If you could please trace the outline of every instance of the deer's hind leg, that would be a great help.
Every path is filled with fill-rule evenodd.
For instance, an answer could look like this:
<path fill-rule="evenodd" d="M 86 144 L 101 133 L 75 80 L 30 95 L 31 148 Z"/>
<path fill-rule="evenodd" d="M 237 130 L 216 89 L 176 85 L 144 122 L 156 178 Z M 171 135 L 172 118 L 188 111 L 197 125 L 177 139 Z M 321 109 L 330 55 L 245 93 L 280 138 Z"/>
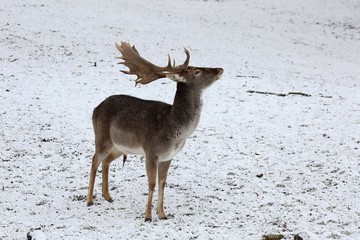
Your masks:
<path fill-rule="evenodd" d="M 105 158 L 102 162 L 102 194 L 105 200 L 111 202 L 113 202 L 113 200 L 109 192 L 109 167 L 112 161 L 113 161 L 122 155 L 124 154 L 118 150 L 114 147 L 113 147 L 111 151 Z"/>
<path fill-rule="evenodd" d="M 92 163 L 90 172 L 90 176 L 88 192 L 87 197 L 87 205 L 89 206 L 93 205 L 93 194 L 95 181 L 97 170 L 101 162 L 102 162 L 103 156 L 98 154 L 99 153 L 95 153 L 92 159 Z"/>
<path fill-rule="evenodd" d="M 97 170 L 100 164 L 103 163 L 103 186 L 103 195 L 105 189 L 105 194 L 104 196 L 106 200 L 111 201 L 111 198 L 109 194 L 108 187 L 108 171 L 110 163 L 122 154 L 119 151 L 115 149 L 114 145 L 109 141 L 104 140 L 103 135 L 99 135 L 95 137 L 95 144 L 96 150 L 94 155 L 92 159 L 92 163 L 90 172 L 90 176 L 88 192 L 87 197 L 87 205 L 89 206 L 93 205 L 93 194 Z"/>

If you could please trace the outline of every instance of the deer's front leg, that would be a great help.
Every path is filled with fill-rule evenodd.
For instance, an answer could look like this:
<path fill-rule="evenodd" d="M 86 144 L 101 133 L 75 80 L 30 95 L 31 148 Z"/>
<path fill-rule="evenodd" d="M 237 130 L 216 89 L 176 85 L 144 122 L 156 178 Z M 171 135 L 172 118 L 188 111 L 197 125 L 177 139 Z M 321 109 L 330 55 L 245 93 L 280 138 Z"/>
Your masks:
<path fill-rule="evenodd" d="M 158 199 L 158 205 L 157 209 L 158 215 L 160 219 L 167 219 L 164 209 L 164 190 L 166 182 L 168 171 L 169 168 L 171 163 L 171 159 L 170 161 L 163 162 L 159 162 L 158 167 L 158 172 L 159 170 L 158 177 L 159 190 Z"/>
<path fill-rule="evenodd" d="M 146 168 L 148 179 L 148 188 L 149 186 L 148 199 L 145 214 L 145 221 L 151 221 L 152 219 L 152 201 L 154 190 L 156 185 L 157 165 L 158 161 L 155 159 L 150 158 L 146 158 Z"/>

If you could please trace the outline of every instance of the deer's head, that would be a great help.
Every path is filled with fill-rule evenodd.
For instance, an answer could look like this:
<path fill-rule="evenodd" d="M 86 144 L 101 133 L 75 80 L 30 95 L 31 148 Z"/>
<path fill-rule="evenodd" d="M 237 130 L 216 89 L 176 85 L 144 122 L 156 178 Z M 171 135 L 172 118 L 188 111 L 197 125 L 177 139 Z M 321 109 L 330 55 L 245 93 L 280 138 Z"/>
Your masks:
<path fill-rule="evenodd" d="M 223 72 L 223 68 L 211 68 L 201 67 L 187 66 L 189 67 L 185 70 L 179 73 L 172 74 L 168 74 L 166 77 L 174 81 L 178 82 L 182 82 L 188 85 L 200 88 L 200 89 L 204 89 L 208 87 L 213 83 L 220 78 Z"/>
<path fill-rule="evenodd" d="M 186 59 L 182 65 L 175 65 L 175 60 L 172 65 L 170 56 L 168 56 L 168 65 L 165 67 L 160 67 L 155 65 L 141 57 L 135 46 L 131 47 L 130 43 L 121 42 L 121 44 L 116 44 L 116 48 L 123 54 L 119 58 L 125 61 L 118 63 L 124 65 L 129 68 L 129 71 L 121 71 L 124 73 L 137 75 L 136 83 L 147 84 L 158 79 L 166 77 L 178 83 L 182 83 L 202 89 L 206 88 L 221 77 L 223 70 L 222 68 L 210 68 L 189 66 L 190 52 L 185 48 Z"/>

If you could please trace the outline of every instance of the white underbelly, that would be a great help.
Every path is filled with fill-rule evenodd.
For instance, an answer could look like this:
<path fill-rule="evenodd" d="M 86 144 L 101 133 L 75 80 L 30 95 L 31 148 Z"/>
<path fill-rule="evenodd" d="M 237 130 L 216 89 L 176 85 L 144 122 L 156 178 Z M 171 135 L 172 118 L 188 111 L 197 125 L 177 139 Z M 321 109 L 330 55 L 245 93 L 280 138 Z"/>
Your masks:
<path fill-rule="evenodd" d="M 115 144 L 116 149 L 117 149 L 121 152 L 126 155 L 130 154 L 141 155 L 145 157 L 146 157 L 145 151 L 141 147 L 135 148 L 131 148 L 117 144 Z M 175 157 L 182 148 L 183 147 L 178 147 L 180 148 L 172 148 L 158 155 L 158 161 L 163 162 L 171 160 Z"/>
<path fill-rule="evenodd" d="M 141 155 L 145 156 L 145 153 L 142 147 L 131 148 L 129 147 L 117 144 L 114 144 L 117 149 L 121 152 L 126 155 L 128 154 L 132 154 Z"/>
<path fill-rule="evenodd" d="M 121 128 L 114 126 L 113 125 L 110 129 L 110 135 L 112 142 L 116 148 L 117 149 L 124 154 L 134 154 L 146 156 L 145 155 L 144 149 L 143 149 L 138 137 L 134 134 L 131 132 L 122 130 Z"/>
<path fill-rule="evenodd" d="M 132 133 L 124 131 L 120 128 L 112 127 L 110 130 L 110 135 L 112 142 L 117 150 L 126 155 L 130 154 L 141 155 L 147 157 L 144 149 L 138 137 Z M 162 144 L 163 148 L 157 146 L 157 143 L 150 144 L 151 149 L 157 149 L 157 152 L 152 152 L 153 157 L 157 157 L 158 161 L 162 162 L 171 160 L 183 147 L 185 143 L 185 139 L 180 137 L 180 138 L 176 140 L 172 143 L 165 144 L 160 142 L 158 144 Z"/>

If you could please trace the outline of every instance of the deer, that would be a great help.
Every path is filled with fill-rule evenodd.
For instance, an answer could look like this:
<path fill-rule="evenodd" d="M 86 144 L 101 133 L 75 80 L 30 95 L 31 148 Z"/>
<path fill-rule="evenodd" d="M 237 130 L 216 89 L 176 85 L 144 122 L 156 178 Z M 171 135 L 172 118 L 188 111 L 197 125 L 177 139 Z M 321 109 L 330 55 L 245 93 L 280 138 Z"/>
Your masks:
<path fill-rule="evenodd" d="M 109 192 L 109 168 L 112 161 L 123 155 L 124 164 L 128 154 L 144 155 L 148 182 L 148 197 L 145 212 L 145 221 L 152 221 L 152 201 L 157 179 L 158 185 L 158 197 L 157 214 L 159 219 L 168 219 L 164 209 L 164 190 L 170 165 L 173 158 L 184 146 L 187 139 L 192 135 L 199 123 L 202 106 L 202 95 L 204 90 L 220 78 L 223 73 L 223 68 L 214 68 L 189 66 L 190 52 L 185 47 L 186 60 L 179 66 L 172 62 L 169 54 L 167 67 L 158 67 L 142 57 L 135 47 L 126 42 L 114 44 L 121 54 L 118 58 L 124 60 L 117 64 L 122 64 L 129 69 L 120 71 L 124 73 L 137 76 L 136 83 L 146 84 L 162 78 L 167 78 L 177 83 L 176 93 L 172 105 L 160 101 L 146 100 L 127 95 L 114 95 L 107 98 L 94 109 L 92 119 L 95 136 L 95 153 L 92 160 L 87 198 L 87 206 L 93 205 L 93 194 L 96 175 L 98 167 L 102 163 L 102 194 L 105 201 L 114 202 Z"/>

